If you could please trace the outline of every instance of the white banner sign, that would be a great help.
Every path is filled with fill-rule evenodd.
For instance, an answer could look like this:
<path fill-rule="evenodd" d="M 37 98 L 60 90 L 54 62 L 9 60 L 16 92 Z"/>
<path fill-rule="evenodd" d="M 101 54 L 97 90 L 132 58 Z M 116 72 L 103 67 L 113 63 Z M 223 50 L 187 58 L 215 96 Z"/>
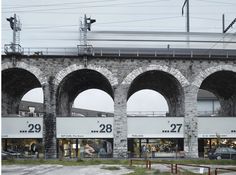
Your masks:
<path fill-rule="evenodd" d="M 3 117 L 2 120 L 2 138 L 42 138 L 43 128 L 43 118 L 27 117 Z"/>
<path fill-rule="evenodd" d="M 57 120 L 57 126 L 56 124 L 57 132 L 57 138 L 113 138 L 113 118 L 89 117 L 83 117 L 85 118 L 79 117 L 58 117 Z"/>
<path fill-rule="evenodd" d="M 201 138 L 214 138 L 218 137 L 223 138 L 236 138 L 236 118 L 234 117 L 199 117 L 198 120 L 198 137 Z"/>
<path fill-rule="evenodd" d="M 184 127 L 183 122 L 184 124 L 184 118 L 182 117 L 128 117 L 128 138 L 183 138 L 184 136 Z"/>

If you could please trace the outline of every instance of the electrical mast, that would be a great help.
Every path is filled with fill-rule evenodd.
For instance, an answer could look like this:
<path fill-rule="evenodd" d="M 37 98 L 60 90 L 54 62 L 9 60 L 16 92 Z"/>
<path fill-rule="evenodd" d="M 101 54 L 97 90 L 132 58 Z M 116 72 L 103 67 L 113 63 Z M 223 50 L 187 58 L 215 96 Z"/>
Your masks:
<path fill-rule="evenodd" d="M 21 27 L 21 23 L 18 17 L 18 20 L 16 14 L 14 14 L 14 17 L 7 18 L 6 20 L 9 21 L 11 29 L 12 29 L 13 33 L 13 40 L 11 44 L 6 44 L 4 47 L 6 55 L 7 54 L 22 54 L 20 43 L 20 35 Z"/>
<path fill-rule="evenodd" d="M 225 33 L 233 26 L 236 21 L 236 18 L 231 22 L 227 28 L 225 28 L 225 16 L 223 13 L 222 18 L 222 32 Z"/>
<path fill-rule="evenodd" d="M 185 1 L 182 7 L 182 17 L 184 13 L 184 7 L 186 4 L 186 32 L 190 32 L 190 24 L 189 9 L 189 0 L 185 0 Z"/>
<path fill-rule="evenodd" d="M 87 31 L 91 31 L 91 24 L 97 21 L 95 19 L 87 18 L 85 14 L 84 16 L 84 19 L 80 21 L 80 45 L 78 45 L 79 50 L 79 54 L 81 54 L 85 55 L 90 54 L 92 50 L 92 46 L 90 45 L 88 45 L 87 40 Z"/>

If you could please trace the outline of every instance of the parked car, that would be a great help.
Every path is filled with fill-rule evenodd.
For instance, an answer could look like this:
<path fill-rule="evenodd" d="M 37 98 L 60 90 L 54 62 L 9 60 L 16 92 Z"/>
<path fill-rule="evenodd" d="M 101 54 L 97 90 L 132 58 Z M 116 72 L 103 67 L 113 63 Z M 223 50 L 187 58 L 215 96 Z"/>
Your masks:
<path fill-rule="evenodd" d="M 236 160 L 236 150 L 232 148 L 226 147 L 220 147 L 213 150 L 210 150 L 208 153 L 209 160 L 210 159 L 218 159 L 216 160 L 225 159 L 231 159 Z"/>

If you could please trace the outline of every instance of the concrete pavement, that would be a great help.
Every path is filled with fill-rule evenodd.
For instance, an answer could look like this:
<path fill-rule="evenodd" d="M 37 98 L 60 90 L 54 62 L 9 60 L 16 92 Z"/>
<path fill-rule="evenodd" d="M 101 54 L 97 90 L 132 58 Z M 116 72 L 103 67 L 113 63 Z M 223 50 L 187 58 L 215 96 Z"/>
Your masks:
<path fill-rule="evenodd" d="M 127 174 L 133 172 L 133 170 L 125 167 L 121 165 L 100 165 L 78 166 L 74 166 L 52 165 L 48 164 L 46 165 L 2 165 L 2 175 L 122 175 Z M 161 172 L 170 172 L 170 165 L 162 164 L 152 164 L 152 170 L 158 169 Z M 180 166 L 182 170 L 187 170 L 196 173 L 207 173 L 207 169 L 206 168 L 202 169 L 194 167 Z M 213 172 L 214 171 L 216 167 L 227 168 L 236 168 L 236 166 L 218 165 L 203 165 L 211 167 L 211 172 Z M 108 167 L 110 166 L 114 167 L 115 166 L 121 168 L 118 170 L 109 170 L 101 168 L 103 167 Z M 236 175 L 236 172 L 226 172 L 224 173 L 219 173 L 219 175 Z M 138 165 L 140 166 L 145 168 L 145 165 Z"/>
<path fill-rule="evenodd" d="M 79 175 L 121 175 L 129 173 L 133 171 L 124 167 L 120 165 L 102 165 L 82 166 L 72 166 L 52 165 L 2 165 L 2 175 Z M 116 166 L 121 168 L 118 170 L 110 170 L 102 169 L 102 167 L 107 167 L 110 166 Z"/>

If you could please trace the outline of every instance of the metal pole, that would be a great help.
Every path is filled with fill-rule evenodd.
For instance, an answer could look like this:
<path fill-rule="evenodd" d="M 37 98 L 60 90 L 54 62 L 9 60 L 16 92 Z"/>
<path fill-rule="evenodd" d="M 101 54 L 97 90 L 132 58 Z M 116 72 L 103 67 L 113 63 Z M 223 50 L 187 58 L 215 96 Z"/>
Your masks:
<path fill-rule="evenodd" d="M 225 30 L 225 15 L 223 13 L 222 18 L 222 33 L 226 33 L 224 32 Z"/>
<path fill-rule="evenodd" d="M 187 11 L 186 18 L 187 16 L 186 21 L 186 26 L 187 24 L 186 28 L 186 31 L 189 32 L 190 32 L 190 25 L 189 12 L 189 0 L 187 0 L 186 5 Z"/>
<path fill-rule="evenodd" d="M 17 19 L 16 18 L 16 14 L 14 14 L 14 19 L 13 32 L 13 42 L 12 51 L 15 52 L 16 50 L 16 25 Z"/>

